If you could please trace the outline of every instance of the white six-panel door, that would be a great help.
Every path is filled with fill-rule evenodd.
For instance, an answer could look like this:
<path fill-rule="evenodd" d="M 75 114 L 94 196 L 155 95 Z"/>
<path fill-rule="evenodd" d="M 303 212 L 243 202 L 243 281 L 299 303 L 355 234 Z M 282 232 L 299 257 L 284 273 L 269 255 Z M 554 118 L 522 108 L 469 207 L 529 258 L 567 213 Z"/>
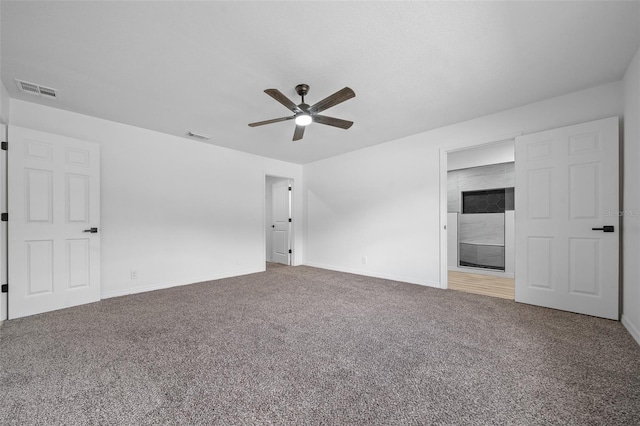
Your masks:
<path fill-rule="evenodd" d="M 272 228 L 273 232 L 272 239 L 272 261 L 278 263 L 289 265 L 290 233 L 290 205 L 289 182 L 285 180 L 272 185 L 272 216 L 273 224 Z"/>
<path fill-rule="evenodd" d="M 515 301 L 617 320 L 619 293 L 619 258 L 618 117 L 591 122 L 523 136 L 516 138 L 516 188 L 515 193 L 516 241 Z M 605 232 L 591 228 L 602 228 L 606 225 L 614 227 L 614 232 Z"/>
<path fill-rule="evenodd" d="M 9 295 L 8 306 L 10 319 L 97 301 L 100 297 L 100 233 L 84 232 L 100 226 L 99 145 L 56 135 L 18 127 L 9 126 L 8 172 L 8 202 L 9 224 L 8 234 L 9 276 Z"/>

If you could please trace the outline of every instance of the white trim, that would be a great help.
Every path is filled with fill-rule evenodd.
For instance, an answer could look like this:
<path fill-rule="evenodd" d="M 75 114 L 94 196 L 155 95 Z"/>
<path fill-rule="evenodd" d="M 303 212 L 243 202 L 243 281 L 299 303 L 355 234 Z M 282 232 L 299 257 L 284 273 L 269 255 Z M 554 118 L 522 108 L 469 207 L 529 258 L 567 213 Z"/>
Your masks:
<path fill-rule="evenodd" d="M 446 226 L 448 219 L 448 198 L 447 165 L 447 157 L 448 153 L 445 149 L 440 149 L 440 202 L 440 231 L 439 235 L 440 241 L 440 250 L 439 287 L 443 289 L 448 289 L 448 262 L 447 241 L 448 239 Z"/>
<path fill-rule="evenodd" d="M 261 211 L 262 235 L 261 234 L 262 241 L 261 245 L 262 247 L 262 262 L 265 266 L 266 271 L 267 256 L 266 251 L 266 192 L 266 181 L 268 174 L 263 172 L 262 176 L 261 187 L 261 197 L 262 213 Z"/>
<path fill-rule="evenodd" d="M 640 345 L 640 330 L 638 330 L 634 324 L 627 320 L 623 313 L 621 317 L 621 322 L 625 328 L 626 328 L 630 335 L 634 338 L 636 342 Z"/>
<path fill-rule="evenodd" d="M 290 213 L 292 222 L 289 225 L 289 247 L 292 253 L 289 256 L 289 266 L 296 266 L 295 257 L 296 253 L 295 240 L 295 228 L 296 220 L 302 220 L 296 218 L 294 213 L 295 209 L 296 189 L 295 179 L 291 177 L 274 175 L 265 172 L 263 173 L 262 192 L 262 224 L 263 228 L 262 237 L 263 241 L 261 246 L 265 247 L 264 254 L 264 265 L 268 262 L 266 254 L 266 234 L 267 230 L 266 219 L 266 209 L 273 206 L 266 206 L 266 179 L 269 177 L 287 180 L 291 188 L 290 195 Z"/>
<path fill-rule="evenodd" d="M 7 284 L 8 282 L 8 222 L 0 222 L 0 284 Z M 7 151 L 0 151 L 0 212 L 8 212 L 7 207 L 7 193 L 8 177 L 7 173 L 8 165 L 8 160 Z M 3 320 L 8 319 L 8 293 L 0 293 L 0 325 Z M 8 142 L 8 126 L 4 124 L 0 124 L 0 140 Z"/>
<path fill-rule="evenodd" d="M 431 281 L 427 281 L 411 277 L 392 274 L 377 273 L 369 271 L 352 268 L 328 265 L 314 262 L 305 262 L 303 265 L 317 268 L 335 271 L 349 273 L 362 276 L 366 276 L 402 282 L 429 287 L 440 288 L 440 283 Z"/>
<path fill-rule="evenodd" d="M 101 293 L 101 300 L 116 297 L 129 295 L 170 288 L 202 283 L 205 282 L 222 280 L 223 279 L 230 278 L 257 273 L 266 271 L 266 262 L 265 267 L 259 270 L 247 270 L 242 272 L 219 276 L 212 278 L 206 278 L 198 279 L 194 282 L 180 283 L 165 283 L 146 286 L 129 289 L 130 288 Z"/>

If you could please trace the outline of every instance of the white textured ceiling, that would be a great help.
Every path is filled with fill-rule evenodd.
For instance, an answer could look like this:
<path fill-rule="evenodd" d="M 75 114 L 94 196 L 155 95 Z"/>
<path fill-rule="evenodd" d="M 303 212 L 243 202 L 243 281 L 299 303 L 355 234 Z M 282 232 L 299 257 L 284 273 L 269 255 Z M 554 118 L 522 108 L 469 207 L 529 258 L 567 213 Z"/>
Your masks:
<path fill-rule="evenodd" d="M 20 2 L 1 1 L 1 77 L 12 97 L 180 136 L 193 131 L 213 136 L 209 143 L 301 164 L 562 94 L 621 79 L 640 42 L 639 2 L 198 2 Z M 306 102 L 312 104 L 347 85 L 355 91 L 357 97 L 322 113 L 356 122 L 349 131 L 311 123 L 302 141 L 291 142 L 295 123 L 289 121 L 250 129 L 247 123 L 291 115 L 287 109 L 262 92 L 267 88 L 277 88 L 299 104 L 294 88 L 300 82 L 311 86 Z M 17 92 L 16 78 L 59 89 L 59 101 L 42 100 Z"/>

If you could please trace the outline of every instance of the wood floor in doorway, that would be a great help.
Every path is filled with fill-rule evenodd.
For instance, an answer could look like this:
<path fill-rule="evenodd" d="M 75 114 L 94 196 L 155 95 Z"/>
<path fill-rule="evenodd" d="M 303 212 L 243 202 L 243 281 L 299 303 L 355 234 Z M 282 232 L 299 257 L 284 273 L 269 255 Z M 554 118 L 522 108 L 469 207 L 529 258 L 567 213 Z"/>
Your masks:
<path fill-rule="evenodd" d="M 481 274 L 468 273 L 448 271 L 448 288 L 454 290 L 508 299 L 514 300 L 514 279 L 493 276 Z"/>

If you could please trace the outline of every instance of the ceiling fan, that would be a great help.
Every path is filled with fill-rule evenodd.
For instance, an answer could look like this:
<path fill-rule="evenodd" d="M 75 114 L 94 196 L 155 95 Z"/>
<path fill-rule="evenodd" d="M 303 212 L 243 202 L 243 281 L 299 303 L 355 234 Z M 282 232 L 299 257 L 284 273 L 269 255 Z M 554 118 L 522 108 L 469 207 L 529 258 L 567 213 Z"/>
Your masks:
<path fill-rule="evenodd" d="M 319 113 L 356 96 L 353 90 L 348 87 L 342 89 L 311 106 L 307 105 L 304 101 L 305 96 L 309 90 L 308 84 L 300 84 L 295 87 L 297 94 L 302 97 L 302 103 L 297 105 L 277 89 L 267 89 L 263 91 L 286 107 L 294 113 L 295 115 L 247 124 L 251 127 L 254 127 L 294 119 L 296 126 L 292 140 L 295 141 L 302 139 L 304 132 L 306 126 L 312 122 L 323 124 L 344 129 L 350 128 L 354 122 L 321 115 Z"/>

